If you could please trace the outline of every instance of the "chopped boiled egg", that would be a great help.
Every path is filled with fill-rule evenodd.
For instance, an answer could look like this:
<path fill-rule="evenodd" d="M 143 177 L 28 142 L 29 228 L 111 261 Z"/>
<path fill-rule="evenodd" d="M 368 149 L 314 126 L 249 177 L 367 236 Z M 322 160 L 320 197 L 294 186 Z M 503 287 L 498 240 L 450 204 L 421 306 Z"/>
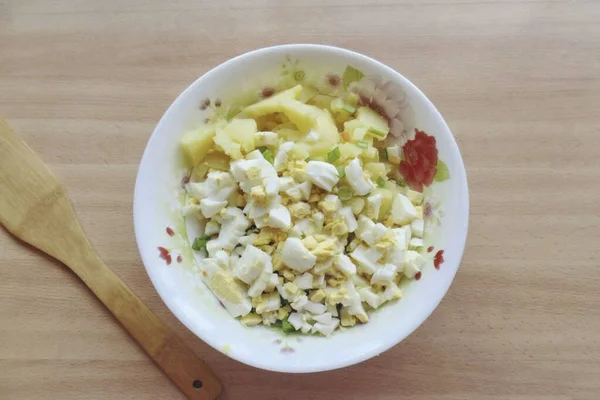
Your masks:
<path fill-rule="evenodd" d="M 380 239 L 385 235 L 388 229 L 383 224 L 379 223 L 375 223 L 370 219 L 362 215 L 358 218 L 358 227 L 356 231 L 357 236 L 368 244 L 372 246 Z"/>
<path fill-rule="evenodd" d="M 248 296 L 252 297 L 256 297 L 262 294 L 265 290 L 269 284 L 271 276 L 271 270 L 263 270 L 256 280 L 252 284 L 248 290 Z"/>
<path fill-rule="evenodd" d="M 406 251 L 406 257 L 403 266 L 402 270 L 405 276 L 409 278 L 413 278 L 420 270 L 424 265 L 426 261 L 418 252 L 412 250 Z"/>
<path fill-rule="evenodd" d="M 250 222 L 244 215 L 240 209 L 233 207 L 228 207 L 222 215 L 223 221 L 219 234 L 217 238 L 207 242 L 207 250 L 210 256 L 211 255 L 222 249 L 231 251 L 238 243 L 238 239 L 244 236 L 245 231 L 250 226 Z"/>
<path fill-rule="evenodd" d="M 338 212 L 338 215 L 344 218 L 345 224 L 349 233 L 353 232 L 358 228 L 358 224 L 353 212 L 350 206 L 349 206 L 341 208 Z"/>
<path fill-rule="evenodd" d="M 273 165 L 276 171 L 280 171 L 284 168 L 287 163 L 288 159 L 288 154 L 292 149 L 295 143 L 291 142 L 287 142 L 282 144 L 281 144 L 275 156 Z"/>
<path fill-rule="evenodd" d="M 333 190 L 333 186 L 337 184 L 339 180 L 339 175 L 337 170 L 335 166 L 329 163 L 318 161 L 309 161 L 306 169 L 306 173 L 309 180 L 314 184 L 324 190 L 329 191 Z"/>
<path fill-rule="evenodd" d="M 373 219 L 377 220 L 379 215 L 379 212 L 381 207 L 383 196 L 379 193 L 372 195 L 367 198 L 367 210 L 366 212 L 367 216 Z"/>
<path fill-rule="evenodd" d="M 417 209 L 416 211 L 415 207 L 407 197 L 400 193 L 397 193 L 393 200 L 391 213 L 391 217 L 394 223 L 400 225 L 410 224 L 413 220 L 418 218 Z"/>
<path fill-rule="evenodd" d="M 279 181 L 277 173 L 275 169 L 262 155 L 257 149 L 252 153 L 256 158 L 239 160 L 231 163 L 231 171 L 234 178 L 239 184 L 240 188 L 246 193 L 250 193 L 253 187 L 260 185 L 264 185 L 267 194 L 271 196 L 277 194 L 279 190 Z"/>
<path fill-rule="evenodd" d="M 285 192 L 294 186 L 295 186 L 295 180 L 291 177 L 287 176 L 285 177 L 278 177 L 280 193 L 281 192 Z"/>
<path fill-rule="evenodd" d="M 247 297 L 243 288 L 236 281 L 234 276 L 229 272 L 221 268 L 215 259 L 208 258 L 203 260 L 201 267 L 203 279 L 212 292 L 219 300 L 230 314 L 234 317 L 247 315 L 252 310 L 252 305 L 250 301 Z"/>
<path fill-rule="evenodd" d="M 415 237 L 414 237 L 409 240 L 408 248 L 411 250 L 417 250 L 423 247 L 424 246 L 424 242 L 423 239 Z"/>
<path fill-rule="evenodd" d="M 342 273 L 349 277 L 356 275 L 356 267 L 349 257 L 344 254 L 337 254 L 335 258 L 334 264 Z"/>
<path fill-rule="evenodd" d="M 391 146 L 386 148 L 387 156 L 389 161 L 394 164 L 400 164 L 401 160 L 401 151 L 402 153 L 400 146 L 396 145 L 395 146 Z"/>
<path fill-rule="evenodd" d="M 412 233 L 416 236 L 420 238 L 422 238 L 424 233 L 424 220 L 422 219 L 416 219 L 412 221 L 411 225 Z"/>
<path fill-rule="evenodd" d="M 379 269 L 380 265 L 379 266 L 378 261 L 382 258 L 383 254 L 376 249 L 372 247 L 368 247 L 364 245 L 359 245 L 350 255 L 351 258 L 355 260 L 362 269 L 364 271 L 370 274 L 376 273 L 374 272 Z"/>
<path fill-rule="evenodd" d="M 219 233 L 220 229 L 220 225 L 214 221 L 210 220 L 212 221 L 207 222 L 204 229 L 204 234 L 208 236 L 211 236 Z"/>
<path fill-rule="evenodd" d="M 391 284 L 396 273 L 396 266 L 392 264 L 385 264 L 377 270 L 375 272 L 372 276 L 370 281 L 371 285 L 378 284 L 383 285 Z"/>
<path fill-rule="evenodd" d="M 255 133 L 254 137 L 256 146 L 276 146 L 278 142 L 278 136 L 276 132 L 266 131 L 263 131 Z"/>
<path fill-rule="evenodd" d="M 200 201 L 200 209 L 205 218 L 209 218 L 213 216 L 219 212 L 227 205 L 227 200 L 215 200 L 211 198 L 205 198 Z"/>
<path fill-rule="evenodd" d="M 324 198 L 318 205 L 319 209 L 323 211 L 323 213 L 328 214 L 333 214 L 342 208 L 342 204 L 338 196 L 331 194 L 327 194 Z"/>
<path fill-rule="evenodd" d="M 312 184 L 309 180 L 304 182 L 294 184 L 288 189 L 285 192 L 293 201 L 308 200 L 310 196 Z"/>
<path fill-rule="evenodd" d="M 297 238 L 287 238 L 283 246 L 282 252 L 283 262 L 290 268 L 299 272 L 305 272 L 314 266 L 317 259 L 317 257 L 310 252 L 303 244 L 301 240 Z"/>
<path fill-rule="evenodd" d="M 305 272 L 305 273 L 301 275 L 296 277 L 293 282 L 293 284 L 297 286 L 300 289 L 311 289 L 313 286 L 313 276 L 310 272 Z"/>
<path fill-rule="evenodd" d="M 377 309 L 383 302 L 382 297 L 375 293 L 373 291 L 370 287 L 364 287 L 358 290 L 362 302 L 367 303 L 371 308 Z"/>
<path fill-rule="evenodd" d="M 263 271 L 272 272 L 272 265 L 271 258 L 268 254 L 254 246 L 250 245 L 247 245 L 238 262 L 233 268 L 234 275 L 245 283 L 250 285 L 258 278 Z"/>
<path fill-rule="evenodd" d="M 281 229 L 285 231 L 289 230 L 291 226 L 291 216 L 289 210 L 285 207 L 281 205 L 277 205 L 277 206 L 269 211 L 269 219 L 268 226 Z"/>
<path fill-rule="evenodd" d="M 370 179 L 366 177 L 358 158 L 354 158 L 345 168 L 346 177 L 355 194 L 362 196 L 367 194 L 374 188 L 374 184 Z"/>

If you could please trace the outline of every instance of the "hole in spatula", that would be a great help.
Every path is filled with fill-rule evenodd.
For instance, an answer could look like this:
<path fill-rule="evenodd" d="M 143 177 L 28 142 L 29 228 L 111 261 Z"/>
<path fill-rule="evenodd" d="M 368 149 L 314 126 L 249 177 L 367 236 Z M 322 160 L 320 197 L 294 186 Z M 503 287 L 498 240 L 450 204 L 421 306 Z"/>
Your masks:
<path fill-rule="evenodd" d="M 193 384 L 193 387 L 197 390 L 201 389 L 203 385 L 202 381 L 198 380 L 194 380 L 192 386 Z"/>

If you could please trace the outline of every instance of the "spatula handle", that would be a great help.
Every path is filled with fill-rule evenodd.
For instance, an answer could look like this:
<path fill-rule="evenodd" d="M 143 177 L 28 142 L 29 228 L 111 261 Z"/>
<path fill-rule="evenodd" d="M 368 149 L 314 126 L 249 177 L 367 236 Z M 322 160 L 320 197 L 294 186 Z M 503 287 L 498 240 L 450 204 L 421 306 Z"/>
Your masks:
<path fill-rule="evenodd" d="M 0 119 L 0 224 L 17 237 L 41 250 L 67 265 L 78 275 L 124 326 L 130 334 L 191 400 L 213 400 L 221 393 L 222 387 L 218 379 L 203 361 L 150 310 L 141 301 L 100 259 L 85 236 L 63 187 L 38 156 Z"/>
<path fill-rule="evenodd" d="M 152 358 L 156 363 L 191 400 L 209 400 L 216 399 L 222 391 L 221 383 L 204 362 L 175 334 L 131 291 L 129 287 L 112 272 L 96 255 L 92 252 L 85 268 L 72 268 L 121 323 L 131 335 Z"/>

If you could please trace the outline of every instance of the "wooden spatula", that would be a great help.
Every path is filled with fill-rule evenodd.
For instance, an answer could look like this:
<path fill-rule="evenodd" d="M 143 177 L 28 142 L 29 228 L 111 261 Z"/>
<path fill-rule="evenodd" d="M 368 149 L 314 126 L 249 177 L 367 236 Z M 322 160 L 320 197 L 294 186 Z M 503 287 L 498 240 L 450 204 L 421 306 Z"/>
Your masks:
<path fill-rule="evenodd" d="M 38 156 L 0 119 L 0 223 L 14 235 L 65 264 L 79 276 L 120 322 L 131 335 L 183 392 L 192 400 L 211 400 L 217 398 L 222 390 L 221 383 L 204 362 L 149 309 L 101 260 L 83 233 L 64 188 Z"/>

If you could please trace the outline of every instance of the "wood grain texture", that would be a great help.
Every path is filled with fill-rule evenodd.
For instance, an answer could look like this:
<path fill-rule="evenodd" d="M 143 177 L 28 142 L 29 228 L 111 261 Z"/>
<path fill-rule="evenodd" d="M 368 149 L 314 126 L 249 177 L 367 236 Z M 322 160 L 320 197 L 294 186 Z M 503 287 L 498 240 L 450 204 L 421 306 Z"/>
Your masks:
<path fill-rule="evenodd" d="M 301 2 L 266 0 L 183 0 L 168 2 L 153 0 L 0 0 L 0 114 L 28 141 L 66 185 L 85 230 L 102 257 L 223 379 L 226 399 L 288 399 L 523 400 L 600 399 L 600 227 L 600 5 L 599 1 L 501 0 L 424 1 L 390 0 L 308 0 Z M 406 341 L 373 360 L 340 371 L 298 376 L 264 372 L 236 363 L 195 338 L 164 307 L 146 276 L 135 245 L 132 223 L 132 194 L 137 166 L 146 142 L 156 122 L 176 95 L 200 74 L 235 55 L 258 47 L 293 42 L 327 43 L 361 51 L 397 69 L 419 86 L 439 108 L 456 136 L 466 164 L 471 193 L 471 224 L 464 261 L 446 298 L 430 318 Z M 183 395 L 154 366 L 72 274 L 0 232 L 0 399 L 184 399 Z"/>
<path fill-rule="evenodd" d="M 156 363 L 190 400 L 214 400 L 222 391 L 222 386 L 218 379 L 205 363 L 195 355 L 191 349 L 132 292 L 130 288 L 105 265 L 84 234 L 64 187 L 41 160 L 4 121 L 0 120 L 0 190 L 2 194 L 0 201 L 0 225 L 19 239 L 68 266 L 91 290 Z"/>

